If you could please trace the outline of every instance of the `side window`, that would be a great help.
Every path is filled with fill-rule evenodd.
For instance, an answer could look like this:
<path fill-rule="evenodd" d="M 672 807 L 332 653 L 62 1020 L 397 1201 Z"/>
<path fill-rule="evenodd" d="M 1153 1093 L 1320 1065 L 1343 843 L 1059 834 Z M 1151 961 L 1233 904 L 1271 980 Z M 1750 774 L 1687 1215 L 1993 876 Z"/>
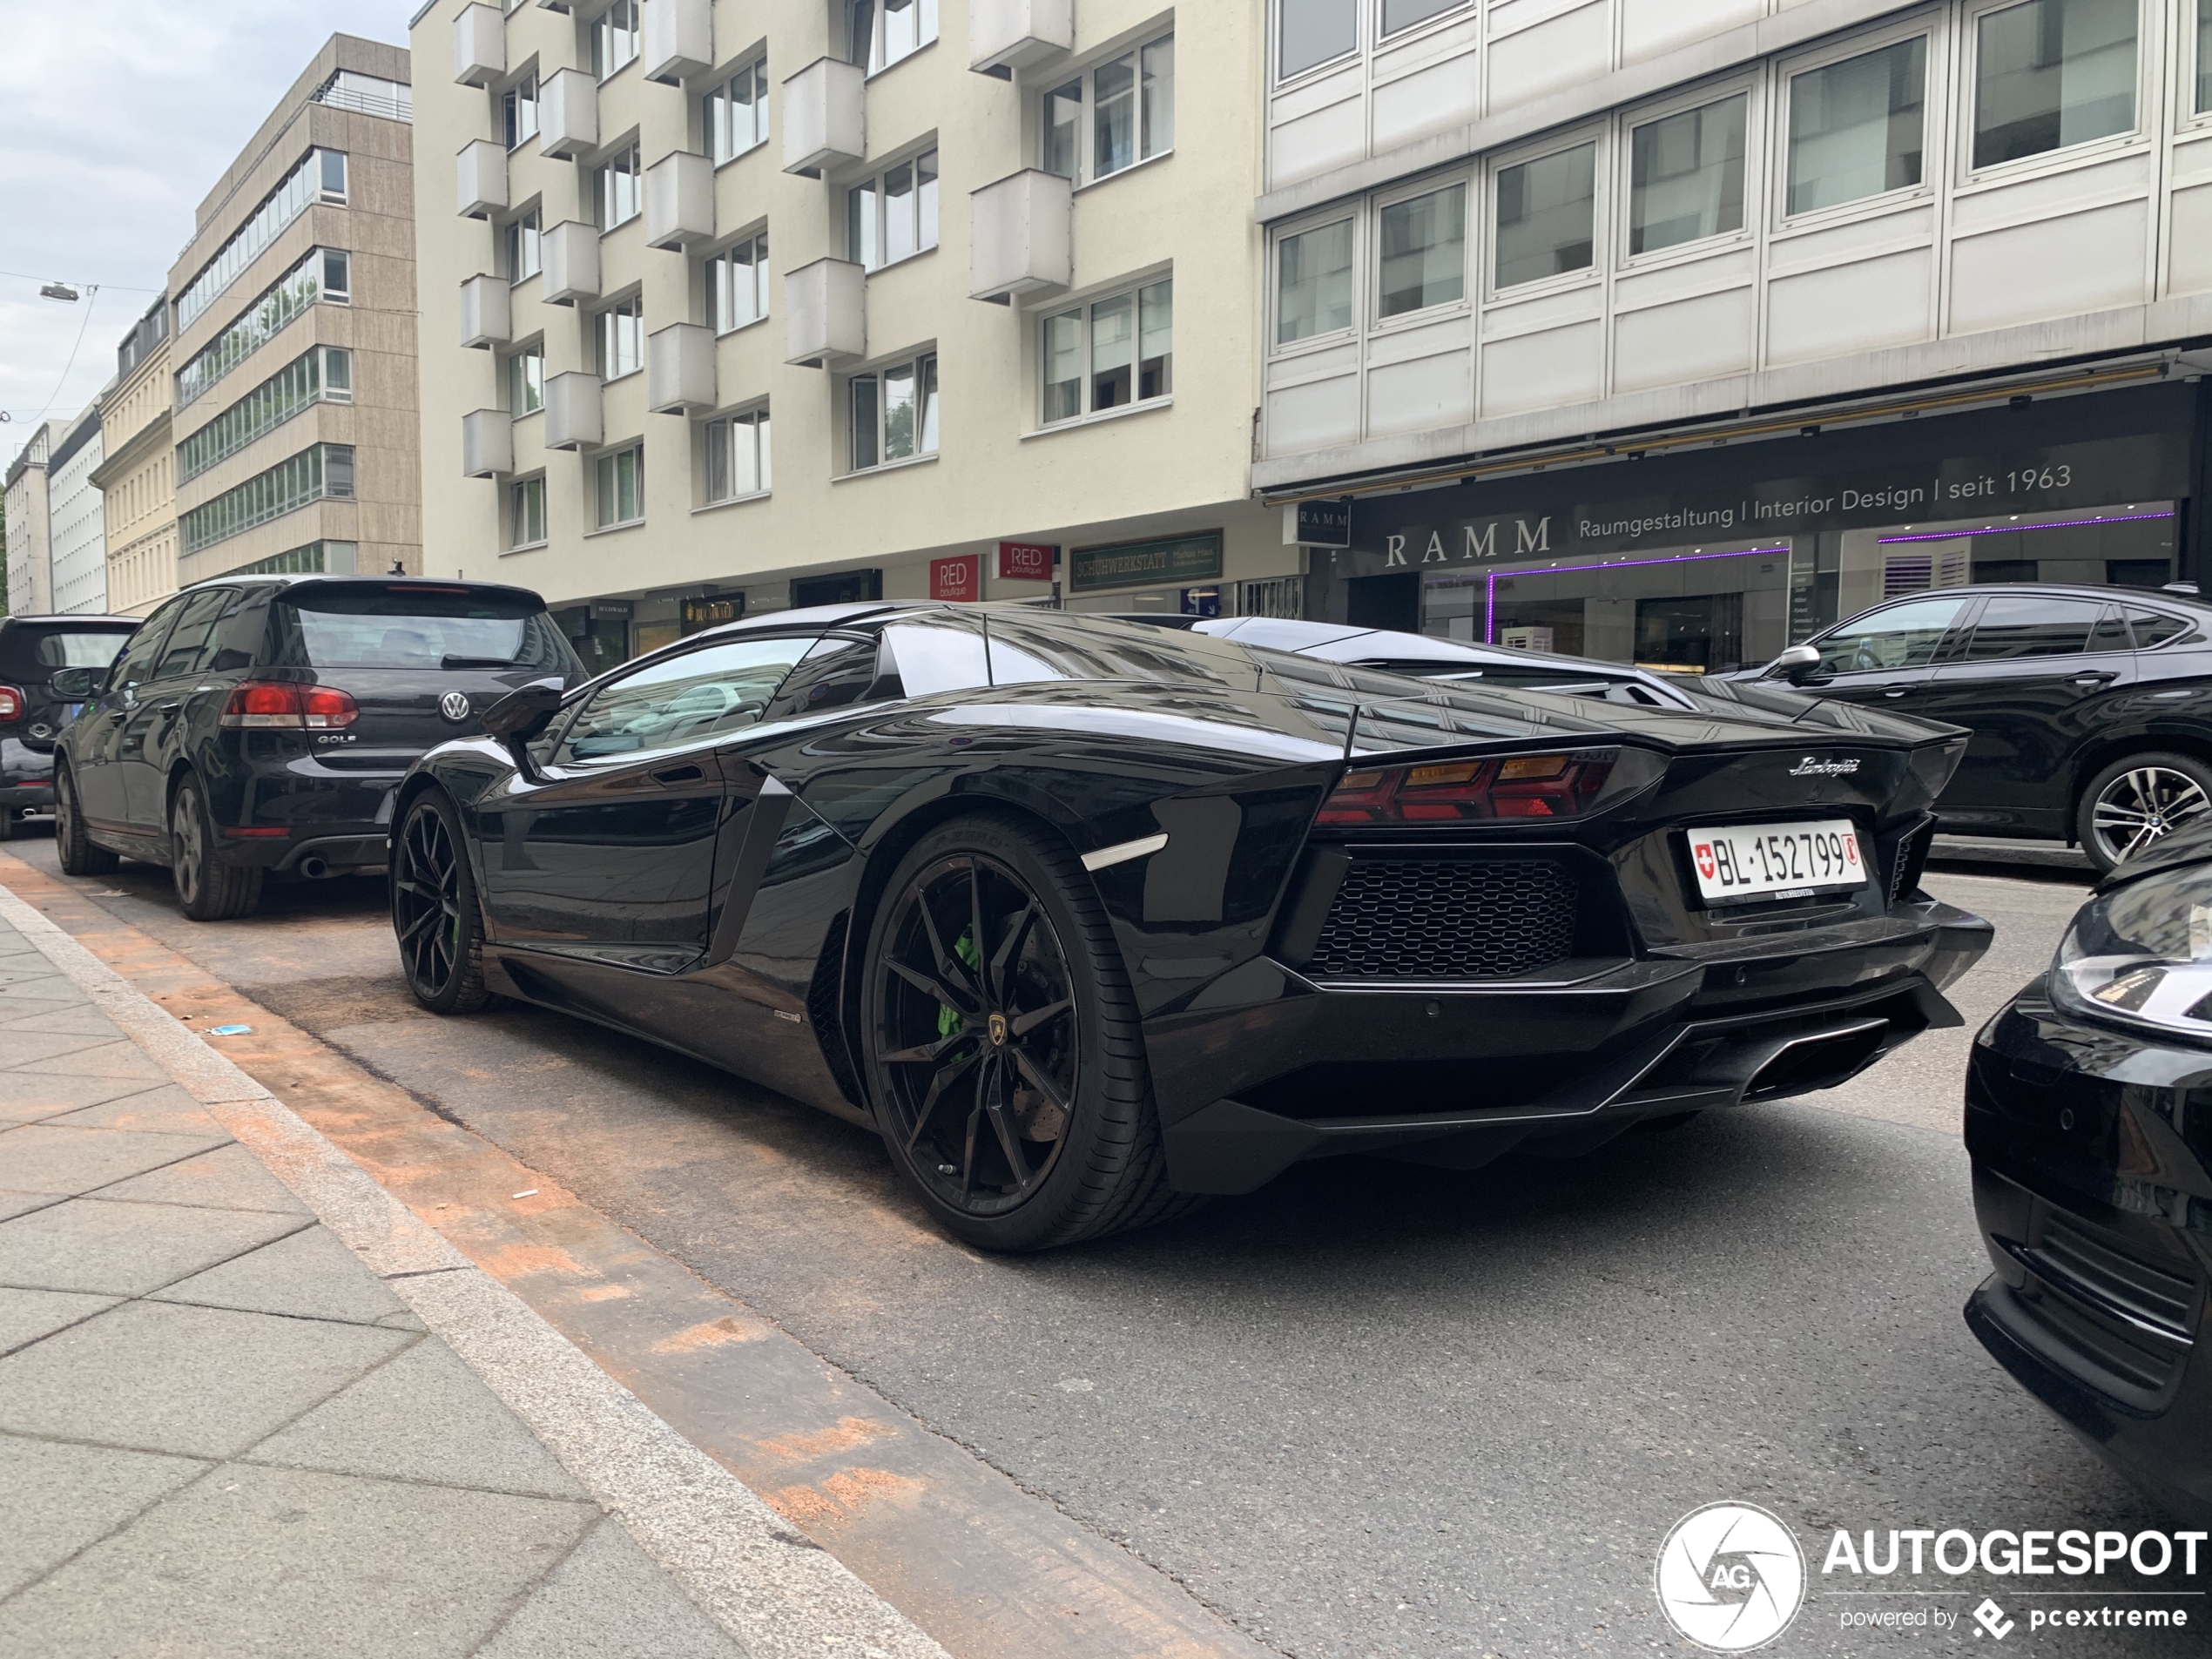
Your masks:
<path fill-rule="evenodd" d="M 150 678 L 158 679 L 192 675 L 214 656 L 213 640 L 219 618 L 227 604 L 237 597 L 233 590 L 204 590 L 194 591 L 181 611 Z"/>
<path fill-rule="evenodd" d="M 2089 649 L 2089 637 L 2102 608 L 2088 601 L 2000 595 L 1989 599 L 1963 658 L 1970 664 L 2080 654 Z"/>
<path fill-rule="evenodd" d="M 963 618 L 949 617 L 946 619 L 894 623 L 885 630 L 885 639 L 907 697 L 919 697 L 987 686 L 991 683 L 984 640 L 978 628 Z"/>
<path fill-rule="evenodd" d="M 2133 628 L 2136 649 L 2151 650 L 2191 631 L 2190 624 L 2182 618 L 2169 613 L 2131 608 L 2128 614 Z"/>
<path fill-rule="evenodd" d="M 182 597 L 158 608 L 132 638 L 125 651 L 117 658 L 104 687 L 110 692 L 147 682 L 153 677 L 152 671 L 158 654 L 179 612 L 189 601 Z"/>
<path fill-rule="evenodd" d="M 269 607 L 275 590 L 266 587 L 242 590 L 223 611 L 212 661 L 203 666 L 202 672 L 228 673 L 244 671 L 266 659 Z"/>
<path fill-rule="evenodd" d="M 759 722 L 784 678 L 817 642 L 813 635 L 735 641 L 661 659 L 602 687 L 571 722 L 553 758 L 556 764 L 667 750 L 708 742 Z"/>
<path fill-rule="evenodd" d="M 799 718 L 881 698 L 887 691 L 880 688 L 879 645 L 873 641 L 828 637 L 817 642 L 777 692 L 764 718 L 768 720 Z"/>
<path fill-rule="evenodd" d="M 1956 621 L 1967 601 L 1965 596 L 1919 600 L 1886 609 L 1858 619 L 1815 642 L 1821 655 L 1819 677 L 1904 669 L 1931 664 L 1945 636 Z"/>
<path fill-rule="evenodd" d="M 2106 605 L 2091 633 L 2088 647 L 2090 652 L 2131 651 L 2134 647 L 2128 623 L 2118 607 Z"/>

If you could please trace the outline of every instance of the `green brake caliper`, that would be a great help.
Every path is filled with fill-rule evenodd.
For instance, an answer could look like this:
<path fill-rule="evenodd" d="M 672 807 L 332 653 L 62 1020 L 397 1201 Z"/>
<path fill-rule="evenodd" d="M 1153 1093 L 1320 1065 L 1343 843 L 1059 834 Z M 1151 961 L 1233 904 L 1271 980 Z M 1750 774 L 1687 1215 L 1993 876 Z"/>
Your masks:
<path fill-rule="evenodd" d="M 971 929 L 963 932 L 953 948 L 953 954 L 972 971 L 979 968 L 981 959 Z M 956 1008 L 941 1002 L 939 1008 L 938 1027 L 941 1038 L 948 1037 L 960 1029 L 964 1018 Z"/>

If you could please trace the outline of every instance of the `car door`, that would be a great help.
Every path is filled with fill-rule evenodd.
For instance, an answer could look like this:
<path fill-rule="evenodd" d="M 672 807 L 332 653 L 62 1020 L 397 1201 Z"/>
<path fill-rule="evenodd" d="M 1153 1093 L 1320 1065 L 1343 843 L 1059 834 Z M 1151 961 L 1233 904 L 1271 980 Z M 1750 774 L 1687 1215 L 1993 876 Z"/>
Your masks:
<path fill-rule="evenodd" d="M 235 589 L 194 589 L 180 610 L 158 654 L 151 659 L 145 682 L 138 687 L 133 705 L 123 723 L 117 756 L 125 818 L 137 835 L 157 836 L 166 833 L 167 773 L 179 751 L 186 703 L 192 694 L 199 671 L 212 656 L 216 632 L 226 607 L 237 597 Z"/>
<path fill-rule="evenodd" d="M 127 727 L 140 706 L 142 690 L 151 680 L 173 623 L 190 601 L 190 596 L 179 596 L 153 611 L 112 665 L 94 707 L 87 711 L 71 736 L 68 757 L 79 805 L 87 821 L 110 831 L 127 831 L 131 826 L 126 807 L 123 756 Z"/>
<path fill-rule="evenodd" d="M 1912 714 L 1921 712 L 1946 642 L 1965 617 L 1973 596 L 1962 589 L 1919 597 L 1865 613 L 1810 642 L 1820 653 L 1820 664 L 1794 682 L 1797 690 L 1814 695 L 1868 704 L 1895 712 Z"/>
<path fill-rule="evenodd" d="M 1939 667 L 1923 710 L 1927 718 L 1966 727 L 1974 734 L 1938 807 L 1946 823 L 1994 833 L 2064 833 L 2069 816 L 2073 756 L 2090 733 L 2101 703 L 2133 687 L 2137 673 L 2130 634 L 2118 606 L 2085 597 L 2008 592 L 1990 593 L 1957 658 Z"/>

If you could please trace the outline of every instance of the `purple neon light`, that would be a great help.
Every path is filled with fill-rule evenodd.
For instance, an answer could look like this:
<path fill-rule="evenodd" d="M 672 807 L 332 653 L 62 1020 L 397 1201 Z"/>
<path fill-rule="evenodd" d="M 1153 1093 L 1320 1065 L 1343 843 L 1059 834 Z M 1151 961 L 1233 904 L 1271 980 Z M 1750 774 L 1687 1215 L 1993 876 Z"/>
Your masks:
<path fill-rule="evenodd" d="M 2088 519 L 2023 525 L 2009 525 L 1979 529 L 1878 537 L 1878 544 L 1886 544 L 1943 540 L 1965 539 L 1982 536 L 2068 528 L 2087 527 L 2101 524 L 2170 519 L 2177 516 L 2174 511 L 2168 512 L 2111 516 Z"/>
<path fill-rule="evenodd" d="M 1793 550 L 1786 545 L 1727 553 L 1679 555 L 1653 559 L 1600 561 L 1585 564 L 1547 566 L 1541 569 L 1518 569 L 1504 573 L 1510 577 L 1544 575 L 1588 570 L 1632 568 L 1726 558 L 1787 555 Z M 1495 644 L 1495 588 L 1500 573 L 1494 569 L 1487 574 L 1485 644 Z"/>

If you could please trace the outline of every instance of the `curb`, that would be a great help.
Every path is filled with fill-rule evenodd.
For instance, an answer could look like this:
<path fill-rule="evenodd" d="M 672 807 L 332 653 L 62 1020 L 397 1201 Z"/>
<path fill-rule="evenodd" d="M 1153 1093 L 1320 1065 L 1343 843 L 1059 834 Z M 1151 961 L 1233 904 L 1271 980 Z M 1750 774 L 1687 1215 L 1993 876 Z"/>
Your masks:
<path fill-rule="evenodd" d="M 702 1609 L 717 1621 L 752 1659 L 819 1659 L 826 1654 L 880 1659 L 948 1659 L 946 1651 L 813 1541 L 795 1530 L 725 1468 L 685 1439 L 518 1298 L 404 1207 L 332 1143 L 13 892 L 0 886 L 0 914 L 289 1188 L 463 1359 Z"/>

